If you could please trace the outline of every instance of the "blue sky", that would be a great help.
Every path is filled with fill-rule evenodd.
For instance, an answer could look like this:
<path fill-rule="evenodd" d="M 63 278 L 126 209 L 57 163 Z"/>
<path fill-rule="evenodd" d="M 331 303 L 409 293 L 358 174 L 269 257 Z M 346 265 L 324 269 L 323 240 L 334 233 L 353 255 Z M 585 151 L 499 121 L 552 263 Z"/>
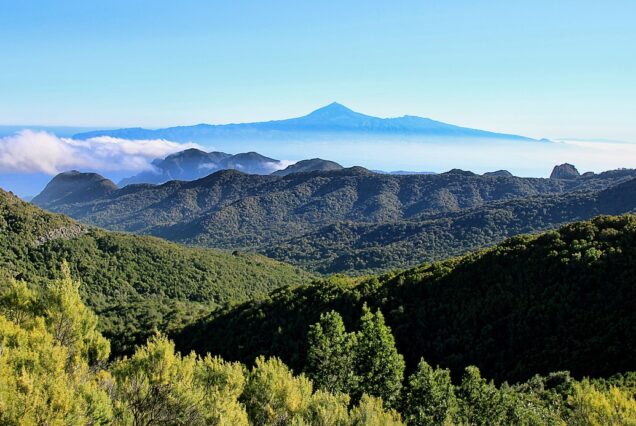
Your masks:
<path fill-rule="evenodd" d="M 636 1 L 470 1 L 466 0 L 384 1 L 229 1 L 26 1 L 0 0 L 0 124 L 61 125 L 110 127 L 131 126 L 159 127 L 179 124 L 241 122 L 297 116 L 335 100 L 361 112 L 381 116 L 418 115 L 467 126 L 536 137 L 561 138 L 602 138 L 636 142 L 636 24 Z"/>

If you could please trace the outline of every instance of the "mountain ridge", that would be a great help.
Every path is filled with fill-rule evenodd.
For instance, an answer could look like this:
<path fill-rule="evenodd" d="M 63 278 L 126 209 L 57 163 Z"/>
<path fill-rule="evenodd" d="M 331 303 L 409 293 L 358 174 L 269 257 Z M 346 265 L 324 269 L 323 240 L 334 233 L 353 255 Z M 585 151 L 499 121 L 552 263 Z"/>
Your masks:
<path fill-rule="evenodd" d="M 348 271 L 352 268 L 345 263 L 333 268 L 316 264 L 311 258 L 322 254 L 329 260 L 339 244 L 302 242 L 308 236 L 341 238 L 347 234 L 329 231 L 329 226 L 341 224 L 344 230 L 352 222 L 355 227 L 353 238 L 371 239 L 362 247 L 349 246 L 342 255 L 353 254 L 361 248 L 361 270 L 376 270 L 379 255 L 392 246 L 396 250 L 384 263 L 389 267 L 408 266 L 414 259 L 404 252 L 412 240 L 399 249 L 386 239 L 385 229 L 407 230 L 410 237 L 429 224 L 460 223 L 453 232 L 472 236 L 468 243 L 456 245 L 459 236 L 449 239 L 456 246 L 438 245 L 434 257 L 462 253 L 470 249 L 497 242 L 514 232 L 527 232 L 543 229 L 585 216 L 547 214 L 562 205 L 566 213 L 579 211 L 576 203 L 588 202 L 586 196 L 570 198 L 560 196 L 576 191 L 589 192 L 604 190 L 636 177 L 636 170 L 617 170 L 575 179 L 548 179 L 507 176 L 481 176 L 468 171 L 456 170 L 434 175 L 391 175 L 374 173 L 359 166 L 330 171 L 313 171 L 282 176 L 270 175 L 250 175 L 234 170 L 219 171 L 196 181 L 171 181 L 161 185 L 132 185 L 110 192 L 103 197 L 83 202 L 42 204 L 46 208 L 107 229 L 153 235 L 173 241 L 199 246 L 267 252 L 285 260 L 314 267 L 324 272 Z M 503 229 L 488 225 L 491 235 L 473 233 L 471 220 L 459 220 L 472 209 L 477 209 L 473 220 L 485 222 L 492 212 L 507 219 L 500 221 L 510 228 Z M 546 213 L 537 215 L 533 224 L 524 218 L 539 208 L 545 202 Z M 411 254 L 429 258 L 427 253 L 410 249 Z M 477 215 L 482 205 L 486 220 Z M 290 241 L 298 244 L 294 247 L 283 250 Z M 509 202 L 508 206 L 494 205 L 500 202 Z M 287 256 L 296 253 L 294 259 Z M 535 200 L 530 197 L 545 197 Z"/>
<path fill-rule="evenodd" d="M 81 277 L 80 292 L 84 299 L 101 318 L 107 335 L 114 339 L 115 352 L 120 353 L 132 350 L 135 344 L 140 344 L 157 329 L 165 332 L 219 305 L 260 296 L 282 285 L 309 282 L 313 276 L 297 268 L 253 253 L 232 254 L 226 251 L 186 247 L 152 237 L 112 232 L 81 224 L 66 216 L 47 212 L 0 188 L 0 273 L 9 273 L 10 278 L 23 279 L 34 284 L 59 276 L 63 264 L 67 264 L 74 277 Z M 0 280 L 6 278 L 0 274 Z"/>
<path fill-rule="evenodd" d="M 414 135 L 434 137 L 450 137 L 472 139 L 500 139 L 522 141 L 538 141 L 522 136 L 469 128 L 445 123 L 427 118 L 407 115 L 390 118 L 380 118 L 356 112 L 335 102 L 311 112 L 304 116 L 286 119 L 246 123 L 214 124 L 200 124 L 189 126 L 177 126 L 158 129 L 130 128 L 84 132 L 73 136 L 78 139 L 88 139 L 93 137 L 108 136 L 129 139 L 165 139 L 177 141 L 202 141 L 220 139 L 226 140 L 239 139 L 277 138 L 302 134 L 325 133 L 338 133 L 392 135 Z"/>

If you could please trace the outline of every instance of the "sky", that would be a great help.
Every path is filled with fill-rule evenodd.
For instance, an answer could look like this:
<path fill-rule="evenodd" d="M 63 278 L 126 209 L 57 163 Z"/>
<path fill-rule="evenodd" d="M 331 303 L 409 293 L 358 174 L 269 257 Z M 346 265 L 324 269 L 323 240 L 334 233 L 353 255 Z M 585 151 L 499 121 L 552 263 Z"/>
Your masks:
<path fill-rule="evenodd" d="M 636 142 L 636 50 L 636 1 L 542 0 L 524 1 L 462 0 L 378 1 L 186 1 L 37 1 L 0 0 L 0 125 L 52 125 L 110 127 L 134 126 L 161 127 L 180 124 L 242 122 L 298 116 L 335 100 L 358 111 L 379 116 L 418 115 L 456 124 L 541 138 L 600 138 Z"/>
<path fill-rule="evenodd" d="M 169 153 L 186 147 L 166 141 L 140 141 L 147 150 L 131 155 L 128 141 L 94 141 L 88 146 L 68 138 L 77 128 L 158 127 L 204 123 L 250 122 L 301 116 L 334 100 L 362 113 L 383 117 L 417 115 L 467 127 L 568 142 L 546 150 L 454 149 L 443 146 L 376 146 L 363 150 L 357 145 L 336 140 L 333 146 L 280 146 L 262 154 L 295 161 L 313 155 L 371 168 L 443 171 L 456 166 L 480 172 L 503 167 L 522 175 L 548 176 L 550 165 L 573 158 L 584 169 L 597 171 L 619 167 L 636 167 L 636 149 L 625 141 L 636 144 L 636 2 L 629 0 L 569 0 L 497 1 L 493 0 L 347 1 L 188 1 L 134 0 L 84 1 L 0 0 L 0 127 L 0 144 L 0 186 L 24 194 L 37 192 L 54 172 L 72 167 L 89 168 L 117 177 L 148 167 L 154 153 Z M 71 126 L 74 130 L 57 128 L 43 134 L 41 126 Z M 15 133 L 26 127 L 31 133 Z"/>

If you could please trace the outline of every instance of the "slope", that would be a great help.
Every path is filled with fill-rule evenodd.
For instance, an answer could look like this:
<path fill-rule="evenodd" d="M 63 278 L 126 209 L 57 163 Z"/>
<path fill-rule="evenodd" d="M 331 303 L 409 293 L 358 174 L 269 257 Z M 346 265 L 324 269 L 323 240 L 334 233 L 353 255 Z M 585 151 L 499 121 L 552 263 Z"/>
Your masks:
<path fill-rule="evenodd" d="M 263 253 L 270 257 L 294 263 L 306 269 L 322 273 L 339 273 L 360 274 L 413 266 L 424 261 L 437 261 L 498 243 L 511 236 L 553 229 L 570 222 L 588 219 L 601 214 L 619 214 L 636 212 L 636 178 L 601 191 L 578 191 L 556 195 L 542 195 L 489 203 L 473 208 L 415 219 L 378 224 L 354 223 L 350 222 L 333 224 L 311 233 L 263 249 Z"/>
<path fill-rule="evenodd" d="M 334 309 L 342 314 L 349 327 L 353 327 L 363 303 L 380 308 L 394 333 L 399 351 L 405 355 L 408 369 L 414 369 L 421 356 L 433 365 L 438 364 L 457 372 L 469 365 L 476 365 L 489 377 L 513 382 L 526 379 L 535 374 L 558 370 L 569 370 L 576 376 L 604 376 L 636 369 L 636 311 L 632 308 L 636 302 L 636 216 L 611 217 L 607 216 L 587 222 L 578 222 L 541 235 L 516 237 L 490 249 L 443 262 L 423 265 L 401 273 L 356 280 L 338 278 L 304 287 L 289 287 L 274 291 L 269 297 L 219 311 L 188 327 L 177 337 L 181 350 L 208 351 L 226 358 L 251 362 L 259 354 L 278 356 L 299 372 L 304 365 L 306 333 L 309 325 L 317 322 L 321 313 Z"/>
<path fill-rule="evenodd" d="M 368 225 L 379 225 L 405 221 L 420 221 L 438 215 L 446 215 L 500 201 L 506 201 L 540 195 L 561 194 L 579 190 L 600 190 L 633 178 L 636 174 L 634 170 L 615 171 L 573 180 L 481 176 L 458 170 L 436 175 L 390 175 L 373 173 L 355 166 L 348 169 L 291 174 L 286 176 L 266 176 L 248 175 L 232 170 L 221 171 L 192 182 L 172 181 L 159 186 L 133 185 L 111 192 L 102 197 L 84 202 L 46 204 L 46 208 L 107 229 L 155 235 L 169 240 L 210 247 L 267 250 L 271 247 L 333 225 L 345 222 Z"/>
<path fill-rule="evenodd" d="M 116 353 L 129 350 L 156 329 L 171 330 L 179 327 L 198 315 L 220 304 L 243 301 L 283 285 L 304 283 L 311 279 L 309 275 L 295 268 L 258 255 L 246 254 L 232 254 L 216 250 L 188 248 L 154 238 L 112 233 L 82 225 L 64 216 L 47 213 L 0 189 L 0 268 L 14 276 L 37 282 L 38 278 L 51 278 L 60 271 L 62 262 L 67 261 L 74 275 L 82 277 L 81 293 L 86 302 L 101 316 L 104 334 L 113 339 Z"/>

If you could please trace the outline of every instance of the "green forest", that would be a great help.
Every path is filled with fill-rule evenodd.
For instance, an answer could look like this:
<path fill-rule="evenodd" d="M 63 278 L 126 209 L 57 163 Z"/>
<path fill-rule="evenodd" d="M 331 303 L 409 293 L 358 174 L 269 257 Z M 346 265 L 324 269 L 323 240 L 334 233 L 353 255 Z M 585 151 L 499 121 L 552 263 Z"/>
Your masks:
<path fill-rule="evenodd" d="M 128 353 L 134 349 L 134 345 L 142 343 L 156 330 L 167 332 L 181 327 L 218 306 L 246 301 L 255 296 L 262 296 L 281 286 L 306 283 L 314 277 L 297 268 L 254 254 L 184 247 L 155 238 L 108 232 L 80 224 L 65 216 L 48 213 L 5 192 L 0 192 L 0 274 L 24 279 L 35 285 L 44 280 L 59 277 L 61 264 L 66 261 L 74 277 L 81 281 L 80 291 L 84 300 L 101 318 L 101 330 L 111 341 L 114 354 Z"/>
<path fill-rule="evenodd" d="M 615 170 L 573 179 L 548 179 L 507 176 L 484 176 L 460 170 L 431 175 L 390 175 L 375 173 L 360 167 L 331 171 L 317 171 L 277 176 L 248 175 L 234 170 L 223 170 L 194 181 L 171 181 L 161 185 L 131 185 L 118 189 L 103 177 L 91 173 L 59 174 L 33 202 L 44 208 L 68 215 L 82 222 L 112 230 L 148 234 L 181 243 L 207 247 L 256 252 L 322 274 L 343 273 L 359 275 L 415 266 L 425 261 L 441 260 L 493 245 L 515 235 L 549 230 L 574 221 L 590 219 L 601 214 L 623 214 L 635 211 L 636 170 Z"/>
<path fill-rule="evenodd" d="M 567 369 L 577 376 L 605 376 L 633 369 L 636 364 L 636 314 L 633 308 L 636 298 L 636 216 L 611 217 L 606 215 L 587 222 L 579 222 L 540 235 L 515 237 L 497 246 L 459 258 L 420 266 L 406 271 L 353 279 L 337 276 L 315 284 L 277 289 L 267 297 L 216 311 L 184 330 L 176 339 L 182 348 L 221 354 L 225 358 L 247 362 L 260 354 L 277 355 L 296 370 L 305 367 L 307 324 L 315 323 L 325 311 L 336 310 L 350 327 L 356 326 L 362 304 L 382 311 L 393 330 L 398 348 L 405 358 L 408 371 L 413 371 L 423 353 L 429 362 L 449 367 L 454 373 L 460 371 L 467 365 L 476 365 L 489 377 L 499 382 L 526 380 L 533 374 Z"/>
<path fill-rule="evenodd" d="M 320 320 L 309 327 L 307 365 L 304 371 L 296 373 L 276 357 L 258 357 L 250 366 L 211 355 L 179 354 L 170 340 L 159 334 L 152 336 L 130 356 L 109 360 L 110 343 L 98 330 L 98 317 L 80 301 L 79 283 L 72 281 L 67 265 L 62 265 L 62 277 L 33 290 L 23 281 L 1 281 L 0 305 L 0 423 L 8 425 L 150 425 L 154 424 L 223 425 L 488 425 L 633 424 L 636 420 L 636 375 L 616 375 L 606 380 L 575 380 L 566 372 L 537 375 L 522 383 L 497 385 L 482 376 L 478 367 L 467 366 L 462 373 L 460 381 L 454 384 L 450 370 L 432 366 L 422 358 L 411 375 L 405 376 L 405 364 L 381 312 L 363 306 L 358 331 L 347 331 L 340 315 L 333 311 L 321 315 Z"/>
<path fill-rule="evenodd" d="M 347 276 L 315 276 L 298 268 L 254 254 L 180 246 L 156 238 L 104 231 L 40 209 L 3 191 L 0 202 L 0 424 L 15 425 L 483 425 L 581 425 L 636 424 L 636 320 L 633 308 L 636 297 L 636 216 L 602 216 L 536 235 L 522 235 L 468 255 L 377 275 Z"/>

